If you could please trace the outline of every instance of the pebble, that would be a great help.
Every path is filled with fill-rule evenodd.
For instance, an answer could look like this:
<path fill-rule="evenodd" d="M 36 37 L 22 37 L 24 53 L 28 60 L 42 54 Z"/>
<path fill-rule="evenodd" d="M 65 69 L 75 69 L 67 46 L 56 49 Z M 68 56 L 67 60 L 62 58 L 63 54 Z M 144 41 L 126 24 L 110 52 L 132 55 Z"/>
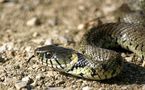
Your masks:
<path fill-rule="evenodd" d="M 84 29 L 85 25 L 83 24 L 79 24 L 77 27 L 78 30 L 80 30 Z"/>
<path fill-rule="evenodd" d="M 44 39 L 40 38 L 36 39 L 32 39 L 32 42 L 37 44 L 41 44 L 45 42 Z"/>
<path fill-rule="evenodd" d="M 4 43 L 0 48 L 0 52 L 3 52 L 7 50 L 11 50 L 14 49 L 14 43 L 12 42 L 7 42 L 9 43 Z"/>
<path fill-rule="evenodd" d="M 60 43 L 67 44 L 68 44 L 68 43 L 69 39 L 68 41 L 69 38 L 65 36 L 59 36 Z"/>
<path fill-rule="evenodd" d="M 127 86 L 123 86 L 122 88 L 121 86 L 121 90 L 127 90 L 128 87 Z"/>
<path fill-rule="evenodd" d="M 40 35 L 39 33 L 35 32 L 31 35 L 34 37 L 36 37 Z"/>
<path fill-rule="evenodd" d="M 49 25 L 54 26 L 59 24 L 59 21 L 57 17 L 53 17 L 55 18 L 51 18 L 47 21 Z"/>
<path fill-rule="evenodd" d="M 53 43 L 53 42 L 52 38 L 48 38 L 48 40 L 47 38 L 44 44 L 45 45 L 52 45 Z"/>
<path fill-rule="evenodd" d="M 0 0 L 0 3 L 3 3 L 7 0 Z"/>
<path fill-rule="evenodd" d="M 81 89 L 83 90 L 92 90 L 92 88 L 88 86 L 86 86 Z"/>
<path fill-rule="evenodd" d="M 21 90 L 22 88 L 26 88 L 26 87 L 30 81 L 30 80 L 29 76 L 22 78 L 22 80 L 15 83 L 15 86 L 17 90 Z"/>
<path fill-rule="evenodd" d="M 104 3 L 101 8 L 102 8 L 102 10 L 105 15 L 109 15 L 107 14 L 114 12 L 112 11 L 118 10 L 116 9 L 120 6 L 118 4 L 117 6 L 114 2 L 113 4 L 111 0 L 108 0 L 105 2 Z"/>
<path fill-rule="evenodd" d="M 131 57 L 125 57 L 125 59 L 129 62 L 131 62 L 133 59 L 133 57 L 129 56 Z"/>
<path fill-rule="evenodd" d="M 18 0 L 4 0 L 2 1 L 9 2 L 16 3 Z"/>
<path fill-rule="evenodd" d="M 142 88 L 142 90 L 145 90 L 145 85 L 143 85 Z"/>
<path fill-rule="evenodd" d="M 22 77 L 22 81 L 29 83 L 30 81 L 30 77 L 28 76 L 23 78 Z"/>
<path fill-rule="evenodd" d="M 143 61 L 142 66 L 143 67 L 145 67 L 145 61 Z"/>
<path fill-rule="evenodd" d="M 42 74 L 38 74 L 36 77 L 36 78 L 32 84 L 31 85 L 35 87 L 40 79 L 42 79 L 43 75 L 42 77 Z"/>
<path fill-rule="evenodd" d="M 15 83 L 15 86 L 17 90 L 21 90 L 21 89 L 26 87 L 28 83 L 26 81 L 23 81 Z"/>
<path fill-rule="evenodd" d="M 33 11 L 34 10 L 34 6 L 29 4 L 24 3 L 20 6 L 20 10 L 25 11 Z M 37 0 L 35 0 L 35 1 L 36 1 Z"/>
<path fill-rule="evenodd" d="M 82 11 L 86 9 L 85 6 L 81 5 L 79 7 L 78 5 L 78 10 Z"/>
<path fill-rule="evenodd" d="M 47 75 L 47 77 L 51 77 L 58 74 L 56 73 L 58 72 L 51 71 L 47 71 L 46 77 Z"/>
<path fill-rule="evenodd" d="M 38 80 L 40 80 L 43 76 L 41 73 L 37 75 L 36 78 Z"/>
<path fill-rule="evenodd" d="M 64 84 L 66 82 L 63 80 L 58 80 L 56 83 L 57 85 Z"/>
<path fill-rule="evenodd" d="M 46 90 L 64 90 L 63 87 L 48 87 L 48 89 Z"/>
<path fill-rule="evenodd" d="M 12 2 L 17 2 L 17 0 L 0 0 L 0 3 Z"/>
<path fill-rule="evenodd" d="M 98 18 L 93 18 L 95 19 L 89 20 L 89 21 L 85 23 L 84 28 L 85 29 L 91 29 L 92 27 L 96 27 L 100 25 L 102 25 L 102 21 Z"/>
<path fill-rule="evenodd" d="M 25 51 L 30 52 L 32 48 L 31 46 L 27 46 L 25 49 Z"/>
<path fill-rule="evenodd" d="M 31 19 L 27 21 L 26 25 L 29 26 L 33 26 L 40 25 L 40 20 L 36 17 L 35 17 L 31 18 Z"/>

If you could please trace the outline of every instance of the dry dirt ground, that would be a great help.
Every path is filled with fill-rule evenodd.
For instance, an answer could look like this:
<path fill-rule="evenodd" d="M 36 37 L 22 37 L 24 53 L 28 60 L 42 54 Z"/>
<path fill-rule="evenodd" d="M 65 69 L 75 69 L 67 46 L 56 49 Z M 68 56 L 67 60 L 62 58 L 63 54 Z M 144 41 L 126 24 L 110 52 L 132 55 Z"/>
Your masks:
<path fill-rule="evenodd" d="M 84 23 L 92 19 L 97 18 L 101 18 L 103 23 L 116 21 L 113 11 L 117 9 L 122 3 L 122 0 L 0 0 L 0 90 L 145 90 L 145 68 L 135 64 L 131 63 L 125 63 L 122 73 L 118 76 L 109 80 L 99 81 L 92 81 L 79 78 L 73 77 L 69 75 L 65 75 L 53 70 L 45 65 L 42 65 L 40 61 L 36 57 L 28 64 L 25 63 L 33 53 L 34 49 L 40 46 L 51 44 L 58 44 L 63 46 L 72 48 L 80 41 L 81 37 L 85 31 L 83 28 Z M 129 57 L 128 61 L 132 62 Z"/>

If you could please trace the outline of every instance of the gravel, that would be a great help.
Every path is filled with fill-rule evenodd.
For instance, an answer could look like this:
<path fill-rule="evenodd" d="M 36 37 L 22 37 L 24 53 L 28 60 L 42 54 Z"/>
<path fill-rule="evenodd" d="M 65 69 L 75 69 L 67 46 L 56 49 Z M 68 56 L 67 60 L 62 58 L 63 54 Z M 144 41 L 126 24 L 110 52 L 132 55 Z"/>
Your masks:
<path fill-rule="evenodd" d="M 92 88 L 88 86 L 86 86 L 81 89 L 83 90 L 92 90 Z"/>
<path fill-rule="evenodd" d="M 41 22 L 40 21 L 37 17 L 35 17 L 31 18 L 31 19 L 27 21 L 26 25 L 29 26 L 35 26 L 36 25 L 37 26 L 38 24 L 39 26 Z"/>
<path fill-rule="evenodd" d="M 135 60 L 131 60 L 132 58 L 132 54 L 124 52 L 124 56 L 128 62 L 125 62 L 123 71 L 120 75 L 116 77 L 109 80 L 101 81 L 92 81 L 83 79 L 60 73 L 48 67 L 44 64 L 37 58 L 33 58 L 27 65 L 26 61 L 30 58 L 36 48 L 40 46 L 54 44 L 58 44 L 63 46 L 67 46 L 73 49 L 77 45 L 83 35 L 86 31 L 86 28 L 90 28 L 90 24 L 92 26 L 96 25 L 96 26 L 101 24 L 99 23 L 114 22 L 118 20 L 115 17 L 114 11 L 122 4 L 122 0 L 77 0 L 74 2 L 73 0 L 0 0 L 0 20 L 1 24 L 0 25 L 0 90 L 60 90 L 118 90 L 144 90 L 145 86 L 145 69 L 139 64 Z M 4 3 L 4 1 L 9 1 L 7 2 Z"/>

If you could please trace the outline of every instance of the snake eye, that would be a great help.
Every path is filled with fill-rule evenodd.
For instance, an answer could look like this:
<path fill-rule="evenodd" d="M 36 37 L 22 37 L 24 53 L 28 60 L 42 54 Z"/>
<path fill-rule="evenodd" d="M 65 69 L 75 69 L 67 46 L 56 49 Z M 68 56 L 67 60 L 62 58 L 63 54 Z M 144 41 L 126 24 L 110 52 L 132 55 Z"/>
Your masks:
<path fill-rule="evenodd" d="M 46 52 L 45 55 L 46 58 L 51 58 L 52 57 L 52 53 L 48 52 Z"/>

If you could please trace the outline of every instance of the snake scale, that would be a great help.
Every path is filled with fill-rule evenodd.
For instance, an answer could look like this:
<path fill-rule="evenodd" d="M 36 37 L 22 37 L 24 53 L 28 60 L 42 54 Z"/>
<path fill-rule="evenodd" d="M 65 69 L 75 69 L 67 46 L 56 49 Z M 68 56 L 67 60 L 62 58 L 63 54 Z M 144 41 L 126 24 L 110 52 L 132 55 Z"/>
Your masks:
<path fill-rule="evenodd" d="M 38 57 L 41 61 L 46 63 L 49 66 L 59 71 L 79 77 L 86 78 L 86 79 L 99 80 L 109 79 L 116 76 L 122 71 L 123 65 L 123 58 L 118 52 L 108 49 L 114 47 L 119 46 L 132 52 L 143 59 L 144 59 L 145 55 L 145 33 L 144 22 L 145 20 L 143 19 L 145 16 L 141 13 L 131 13 L 126 15 L 122 20 L 121 18 L 121 22 L 113 23 L 108 23 L 95 27 L 91 28 L 88 32 L 86 32 L 82 39 L 80 43 L 80 48 L 79 46 L 78 51 L 76 50 L 71 49 L 53 45 L 49 45 L 41 47 L 35 49 L 34 54 L 32 57 L 30 57 L 28 61 L 30 61 L 33 57 L 38 56 Z"/>

